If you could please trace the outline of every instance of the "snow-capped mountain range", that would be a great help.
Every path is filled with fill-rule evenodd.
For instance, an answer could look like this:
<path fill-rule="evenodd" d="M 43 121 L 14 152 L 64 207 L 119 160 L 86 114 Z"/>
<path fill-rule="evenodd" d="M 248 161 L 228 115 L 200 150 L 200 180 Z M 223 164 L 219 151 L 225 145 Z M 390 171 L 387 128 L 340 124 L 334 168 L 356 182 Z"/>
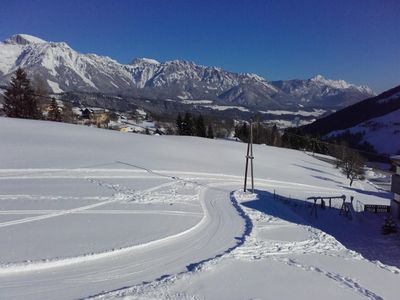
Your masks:
<path fill-rule="evenodd" d="M 238 105 L 253 109 L 283 109 L 296 110 L 300 108 L 325 108 L 334 109 L 343 107 L 369 97 L 373 95 L 373 91 L 365 86 L 357 86 L 341 80 L 329 80 L 319 75 L 306 80 L 269 81 L 255 74 L 229 72 L 217 67 L 209 67 L 198 65 L 192 62 L 180 60 L 167 61 L 162 63 L 152 59 L 144 58 L 135 59 L 129 64 L 122 64 L 109 57 L 92 54 L 83 54 L 79 53 L 63 42 L 48 42 L 36 37 L 24 34 L 17 34 L 0 43 L 0 85 L 6 85 L 15 71 L 19 67 L 25 68 L 30 76 L 40 76 L 53 93 L 76 92 L 95 92 L 111 94 L 122 94 L 140 98 L 160 100 L 172 99 L 177 101 L 207 99 L 223 105 Z"/>

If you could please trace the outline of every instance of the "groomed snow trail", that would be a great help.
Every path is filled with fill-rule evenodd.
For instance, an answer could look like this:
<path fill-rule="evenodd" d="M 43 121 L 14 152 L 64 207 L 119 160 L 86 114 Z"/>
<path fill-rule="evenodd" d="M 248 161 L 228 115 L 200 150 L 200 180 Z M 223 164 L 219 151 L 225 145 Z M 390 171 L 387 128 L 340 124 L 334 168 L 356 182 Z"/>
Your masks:
<path fill-rule="evenodd" d="M 284 220 L 241 205 L 244 212 L 251 223 L 243 244 L 225 255 L 201 264 L 195 273 L 184 273 L 148 283 L 99 295 L 95 299 L 125 299 L 129 300 L 146 299 L 256 299 L 260 298 L 291 299 L 298 295 L 294 291 L 290 297 L 284 296 L 281 290 L 277 295 L 273 285 L 279 286 L 283 285 L 282 289 L 291 290 L 290 279 L 291 274 L 302 274 L 302 289 L 311 292 L 317 290 L 319 283 L 330 290 L 321 289 L 319 292 L 329 299 L 336 299 L 332 291 L 343 291 L 338 294 L 347 299 L 361 299 L 382 300 L 381 291 L 375 287 L 371 288 L 365 284 L 363 276 L 359 277 L 360 273 L 356 275 L 342 267 L 337 270 L 323 261 L 326 257 L 331 257 L 335 260 L 357 261 L 372 264 L 359 254 L 347 249 L 333 237 L 315 228 L 305 225 L 288 222 Z M 237 203 L 255 200 L 259 196 L 249 193 L 245 194 L 241 191 L 236 191 L 233 195 Z M 248 271 L 257 273 L 256 269 L 272 274 L 276 274 L 276 278 L 265 278 L 250 273 L 246 275 L 246 264 L 250 265 Z M 245 289 L 241 291 L 242 283 L 244 287 L 253 280 L 260 280 L 253 287 L 259 290 Z M 294 270 L 289 270 L 284 280 L 278 270 L 290 268 Z M 305 257 L 312 257 L 311 261 L 303 261 Z M 288 210 L 288 207 L 280 207 L 281 210 Z M 242 265 L 239 269 L 236 265 Z"/>
<path fill-rule="evenodd" d="M 283 209 L 274 214 L 248 199 L 244 203 L 231 198 L 233 192 L 242 187 L 245 144 L 232 142 L 191 137 L 134 135 L 80 126 L 38 121 L 0 118 L 1 161 L 0 166 L 0 223 L 8 226 L 0 227 L 3 244 L 0 268 L 0 299 L 73 299 L 94 296 L 101 298 L 148 296 L 173 299 L 262 299 L 268 297 L 278 299 L 309 299 L 311 295 L 322 295 L 327 299 L 398 299 L 398 268 L 358 258 L 334 241 L 336 237 L 306 226 L 298 226 L 296 218 Z M 301 200 L 314 195 L 345 195 L 370 204 L 388 204 L 389 200 L 373 187 L 361 182 L 349 188 L 347 179 L 330 165 L 298 151 L 254 144 L 256 156 L 255 185 L 259 190 Z"/>
<path fill-rule="evenodd" d="M 48 299 L 55 298 L 68 299 L 81 298 L 97 294 L 107 290 L 113 290 L 128 286 L 136 285 L 146 281 L 151 281 L 170 274 L 175 274 L 187 270 L 187 266 L 195 264 L 221 254 L 238 243 L 236 237 L 241 236 L 244 230 L 245 224 L 244 220 L 233 206 L 230 200 L 230 192 L 238 186 L 234 183 L 230 184 L 226 182 L 208 187 L 209 182 L 203 180 L 200 197 L 204 215 L 201 221 L 195 226 L 181 233 L 145 244 L 119 250 L 94 257 L 77 257 L 70 260 L 55 262 L 46 262 L 15 267 L 18 272 L 13 272 L 12 268 L 3 270 L 0 274 L 0 294 L 2 298 L 11 299 Z M 80 208 L 47 214 L 37 217 L 55 217 L 60 214 L 67 213 L 80 213 L 89 212 L 84 206 Z M 97 204 L 102 205 L 105 201 Z"/>

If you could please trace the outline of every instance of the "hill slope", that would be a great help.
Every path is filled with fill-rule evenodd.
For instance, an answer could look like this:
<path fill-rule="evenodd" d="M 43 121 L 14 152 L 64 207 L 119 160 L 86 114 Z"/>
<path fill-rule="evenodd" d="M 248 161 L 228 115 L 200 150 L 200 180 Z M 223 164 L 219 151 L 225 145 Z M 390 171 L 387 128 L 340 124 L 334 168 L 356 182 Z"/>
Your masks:
<path fill-rule="evenodd" d="M 127 297 L 151 299 L 241 299 L 270 297 L 276 299 L 309 299 L 310 294 L 326 295 L 326 299 L 352 299 L 356 298 L 396 299 L 398 292 L 399 261 L 397 236 L 381 236 L 379 229 L 383 222 L 383 215 L 376 214 L 366 215 L 355 211 L 365 203 L 388 204 L 390 195 L 379 190 L 365 181 L 357 181 L 350 189 L 347 178 L 331 165 L 301 151 L 254 145 L 256 194 L 242 193 L 245 143 L 178 136 L 148 136 L 52 122 L 0 118 L 0 190 L 0 238 L 3 242 L 0 251 L 0 287 L 2 299 L 80 299 L 101 293 L 100 299 Z M 333 204 L 333 208 L 318 209 L 318 219 L 310 214 L 311 203 L 304 202 L 309 195 L 343 195 L 355 197 L 351 220 L 339 214 L 340 201 Z M 274 193 L 287 197 L 283 202 Z M 304 290 L 304 282 L 313 282 Z"/>
<path fill-rule="evenodd" d="M 366 133 L 369 137 L 364 140 L 371 141 L 372 145 L 378 150 L 384 153 L 395 154 L 400 148 L 391 143 L 391 139 L 395 139 L 400 140 L 397 126 L 400 121 L 400 85 L 376 96 L 347 107 L 330 115 L 317 120 L 312 123 L 301 127 L 305 133 L 323 136 L 342 133 L 348 129 L 352 132 Z M 385 134 L 386 138 L 382 139 L 380 127 L 388 130 Z M 383 147 L 379 144 L 384 144 L 393 146 L 389 152 L 387 147 Z"/>

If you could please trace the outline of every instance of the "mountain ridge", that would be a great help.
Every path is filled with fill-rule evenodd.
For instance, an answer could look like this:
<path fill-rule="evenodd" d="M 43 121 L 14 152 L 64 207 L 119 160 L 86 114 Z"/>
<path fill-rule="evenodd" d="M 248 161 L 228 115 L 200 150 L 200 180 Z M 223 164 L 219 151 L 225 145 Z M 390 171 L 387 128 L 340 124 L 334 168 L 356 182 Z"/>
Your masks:
<path fill-rule="evenodd" d="M 150 58 L 137 58 L 132 60 L 130 64 L 122 64 L 107 56 L 101 56 L 94 54 L 83 54 L 76 51 L 64 42 L 48 42 L 36 37 L 24 34 L 17 34 L 0 43 L 0 83 L 7 84 L 14 71 L 19 67 L 25 68 L 29 74 L 34 74 L 42 78 L 48 87 L 53 93 L 76 92 L 97 92 L 132 95 L 160 100 L 172 99 L 176 100 L 209 99 L 221 105 L 240 105 L 254 109 L 282 109 L 295 110 L 301 108 L 322 108 L 337 109 L 359 101 L 373 95 L 372 90 L 367 87 L 350 84 L 342 80 L 328 80 L 320 75 L 304 80 L 292 80 L 270 81 L 256 74 L 230 72 L 218 67 L 213 67 L 198 65 L 193 62 L 184 60 L 175 60 L 160 62 Z"/>

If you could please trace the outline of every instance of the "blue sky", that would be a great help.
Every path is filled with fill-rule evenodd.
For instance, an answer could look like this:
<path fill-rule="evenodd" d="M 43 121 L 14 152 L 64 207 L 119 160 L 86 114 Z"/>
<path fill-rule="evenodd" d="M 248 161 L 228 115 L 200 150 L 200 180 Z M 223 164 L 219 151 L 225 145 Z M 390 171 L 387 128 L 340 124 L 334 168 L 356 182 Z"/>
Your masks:
<path fill-rule="evenodd" d="M 107 55 L 123 63 L 129 63 L 134 57 L 149 57 L 162 61 L 174 59 L 191 60 L 199 64 L 219 66 L 233 72 L 254 72 L 271 80 L 301 78 L 308 78 L 318 74 L 334 79 L 341 79 L 358 84 L 367 84 L 379 93 L 400 83 L 400 0 L 311 0 L 307 1 L 229 0 L 212 1 L 206 0 L 116 0 L 112 1 L 92 0 L 2 0 L 0 6 L 0 40 L 16 33 L 25 33 L 34 35 L 50 41 L 64 41 L 79 52 Z"/>

